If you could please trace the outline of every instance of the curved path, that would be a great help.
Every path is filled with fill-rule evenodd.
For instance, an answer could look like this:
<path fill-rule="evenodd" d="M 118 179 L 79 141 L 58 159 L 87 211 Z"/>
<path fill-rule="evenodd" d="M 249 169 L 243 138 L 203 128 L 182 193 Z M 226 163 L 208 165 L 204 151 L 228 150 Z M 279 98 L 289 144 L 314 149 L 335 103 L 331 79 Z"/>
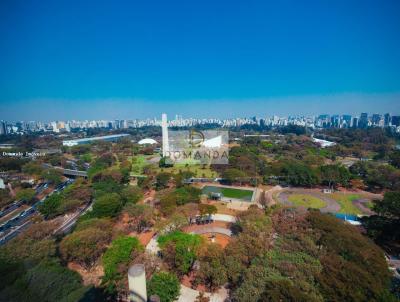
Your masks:
<path fill-rule="evenodd" d="M 368 215 L 373 215 L 376 213 L 373 211 L 364 204 L 367 203 L 371 201 L 370 199 L 364 198 L 361 198 L 353 200 L 353 204 L 365 214 Z"/>
<path fill-rule="evenodd" d="M 199 296 L 200 292 L 191 288 L 185 286 L 181 284 L 180 292 L 180 296 L 177 301 L 178 302 L 193 302 L 197 300 L 195 299 Z M 209 298 L 209 302 L 223 302 L 227 300 L 228 296 L 228 291 L 226 288 L 222 287 L 213 293 L 207 293 L 209 292 L 204 293 L 204 296 Z"/>
<path fill-rule="evenodd" d="M 157 254 L 160 250 L 157 240 L 158 239 L 158 235 L 156 234 L 150 241 L 147 245 L 145 250 L 152 254 Z M 223 214 L 215 214 L 211 216 L 214 221 L 219 221 L 232 223 L 236 222 L 236 217 L 231 215 Z M 224 234 L 224 235 L 232 236 L 232 235 L 231 231 L 227 229 L 219 227 L 212 227 L 208 226 L 208 229 L 209 228 L 222 231 L 221 232 L 215 231 L 210 231 L 212 232 Z M 231 233 L 228 235 L 227 232 Z M 202 229 L 206 229 L 207 227 L 206 227 Z M 205 233 L 209 233 L 210 232 L 205 232 Z M 193 231 L 196 232 L 197 234 L 197 231 Z"/>
<path fill-rule="evenodd" d="M 217 233 L 231 237 L 232 235 L 232 231 L 226 228 L 219 227 L 205 226 L 200 229 L 196 230 L 194 230 L 190 233 L 195 234 L 200 234 L 213 233 Z"/>
<path fill-rule="evenodd" d="M 234 223 L 236 222 L 236 217 L 231 215 L 223 214 L 215 214 L 211 215 L 211 217 L 214 221 L 218 221 Z"/>
<path fill-rule="evenodd" d="M 290 206 L 294 206 L 293 205 L 288 199 L 290 195 L 295 194 L 306 194 L 322 200 L 326 203 L 326 207 L 320 208 L 320 211 L 324 213 L 337 213 L 339 212 L 341 208 L 339 204 L 334 200 L 325 196 L 324 196 L 312 191 L 304 189 L 292 189 L 290 190 L 281 192 L 277 197 L 277 198 L 282 204 Z"/>

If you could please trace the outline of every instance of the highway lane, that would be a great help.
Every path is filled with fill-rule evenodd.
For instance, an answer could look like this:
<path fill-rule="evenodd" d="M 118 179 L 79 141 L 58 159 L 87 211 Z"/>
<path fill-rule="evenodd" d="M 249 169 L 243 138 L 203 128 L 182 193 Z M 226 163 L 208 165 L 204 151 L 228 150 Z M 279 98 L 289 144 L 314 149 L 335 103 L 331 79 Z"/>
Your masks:
<path fill-rule="evenodd" d="M 30 225 L 31 220 L 34 216 L 39 214 L 37 207 L 41 204 L 50 196 L 54 193 L 64 190 L 67 186 L 71 184 L 75 180 L 69 179 L 59 185 L 51 192 L 43 198 L 27 209 L 19 213 L 11 218 L 0 226 L 0 246 L 6 243 L 10 240 L 15 237 L 24 230 Z"/>
<path fill-rule="evenodd" d="M 0 218 L 3 217 L 12 212 L 18 208 L 23 204 L 23 201 L 21 200 L 17 201 L 16 201 L 13 203 L 4 208 L 4 210 L 0 211 Z"/>
<path fill-rule="evenodd" d="M 81 216 L 93 208 L 92 207 L 93 202 L 90 202 L 82 209 L 78 212 L 73 214 L 64 221 L 53 233 L 54 234 L 65 234 L 69 232 L 75 224 L 79 218 Z"/>
<path fill-rule="evenodd" d="M 60 170 L 66 177 L 70 176 L 77 177 L 75 176 L 88 178 L 87 171 L 83 171 L 70 169 L 65 169 L 61 167 L 53 166 L 49 164 L 45 163 L 43 163 L 42 166 L 43 167 L 47 169 L 55 169 Z"/>

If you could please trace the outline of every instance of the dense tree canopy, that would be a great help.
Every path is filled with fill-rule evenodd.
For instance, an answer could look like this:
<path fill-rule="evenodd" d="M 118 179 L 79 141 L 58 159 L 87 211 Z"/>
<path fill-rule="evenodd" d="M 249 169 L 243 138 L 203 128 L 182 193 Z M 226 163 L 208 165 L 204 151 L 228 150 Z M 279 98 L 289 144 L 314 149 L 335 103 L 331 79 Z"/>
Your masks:
<path fill-rule="evenodd" d="M 34 198 L 36 194 L 35 190 L 28 188 L 27 189 L 19 190 L 21 191 L 17 192 L 16 197 L 18 200 L 23 200 L 27 203 L 30 204 Z"/>
<path fill-rule="evenodd" d="M 389 274 L 383 252 L 354 228 L 331 216 L 314 211 L 308 213 L 298 212 L 291 210 L 278 210 L 272 214 L 272 227 L 273 237 L 269 232 L 259 235 L 257 242 L 249 241 L 251 245 L 252 253 L 246 251 L 249 247 L 246 242 L 250 239 L 242 236 L 248 231 L 245 229 L 259 228 L 262 214 L 256 215 L 256 210 L 252 208 L 253 214 L 244 213 L 240 220 L 243 232 L 227 246 L 223 259 L 227 271 L 227 275 L 233 290 L 232 295 L 233 301 L 384 301 L 380 298 L 386 295 L 389 282 Z M 264 239 L 270 245 L 261 245 L 257 243 Z"/>
<path fill-rule="evenodd" d="M 163 214 L 167 215 L 171 214 L 175 210 L 177 206 L 181 206 L 190 203 L 198 203 L 200 200 L 201 190 L 194 187 L 184 186 L 168 192 L 162 192 L 160 199 L 160 209 Z"/>
<path fill-rule="evenodd" d="M 196 252 L 199 247 L 201 243 L 201 236 L 193 234 L 187 234 L 179 231 L 175 231 L 168 234 L 160 236 L 158 240 L 159 245 L 162 251 L 164 260 L 169 266 L 173 270 L 179 275 L 183 275 L 189 271 L 192 265 L 196 258 Z"/>
<path fill-rule="evenodd" d="M 0 300 L 5 301 L 26 302 L 24 301 L 41 302 L 45 301 L 48 302 L 56 301 L 73 302 L 78 301 L 83 298 L 88 289 L 82 286 L 80 276 L 75 272 L 70 271 L 60 265 L 56 262 L 42 262 L 37 265 L 29 269 L 11 285 L 6 287 L 0 291 Z"/>
<path fill-rule="evenodd" d="M 148 283 L 147 288 L 148 296 L 155 295 L 159 297 L 161 302 L 171 302 L 175 301 L 178 297 L 180 292 L 180 283 L 177 277 L 173 274 L 165 272 L 159 272 L 161 273 L 154 274 Z"/>
<path fill-rule="evenodd" d="M 362 221 L 367 230 L 369 236 L 370 236 L 379 243 L 391 246 L 397 246 L 400 239 L 400 192 L 386 192 L 382 201 L 375 201 L 373 209 L 376 214 L 369 217 L 364 217 Z"/>
<path fill-rule="evenodd" d="M 128 214 L 129 218 L 129 223 L 133 230 L 138 232 L 142 232 L 144 229 L 153 225 L 154 215 L 155 217 L 153 210 L 150 206 L 146 205 L 138 204 L 127 203 L 123 209 L 123 213 L 124 213 Z"/>
<path fill-rule="evenodd" d="M 108 194 L 105 194 L 96 199 L 96 200 L 93 205 L 93 209 L 92 213 L 94 217 L 114 217 L 118 214 L 122 207 L 122 203 L 120 195 L 116 193 L 112 193 Z"/>
<path fill-rule="evenodd" d="M 163 189 L 168 187 L 168 184 L 171 178 L 171 174 L 169 173 L 163 172 L 158 174 L 157 173 L 156 182 L 156 187 L 158 190 Z"/>
<path fill-rule="evenodd" d="M 0 247 L 0 301 L 35 301 L 39 302 L 46 301 L 50 302 L 55 301 L 77 301 L 84 297 L 89 289 L 82 286 L 81 279 L 79 275 L 60 265 L 56 257 L 56 242 L 50 236 L 53 232 L 55 226 L 53 222 L 43 222 L 34 224 L 28 228 L 28 230 L 19 237 L 12 240 L 6 245 Z M 90 299 L 86 301 L 94 301 Z"/>
<path fill-rule="evenodd" d="M 124 283 L 122 279 L 126 276 L 127 271 L 129 262 L 137 256 L 143 249 L 139 242 L 137 238 L 133 237 L 125 236 L 121 236 L 112 241 L 111 246 L 107 250 L 102 257 L 102 260 L 105 274 L 103 278 L 103 282 L 108 292 L 112 293 L 119 288 L 124 288 Z"/>
<path fill-rule="evenodd" d="M 60 244 L 60 251 L 62 258 L 66 261 L 73 261 L 78 263 L 87 268 L 90 268 L 105 251 L 108 244 L 111 240 L 111 228 L 107 225 L 109 224 L 107 220 L 93 219 L 83 222 L 86 223 L 91 223 L 91 226 L 83 229 L 80 226 L 80 229 L 65 237 Z"/>

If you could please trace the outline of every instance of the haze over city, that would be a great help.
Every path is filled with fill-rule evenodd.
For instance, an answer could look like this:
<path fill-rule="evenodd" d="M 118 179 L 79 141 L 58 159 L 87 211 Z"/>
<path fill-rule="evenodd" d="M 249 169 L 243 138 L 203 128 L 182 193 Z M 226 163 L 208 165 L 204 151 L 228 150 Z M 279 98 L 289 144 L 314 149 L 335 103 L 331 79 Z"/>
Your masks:
<path fill-rule="evenodd" d="M 322 114 L 347 114 L 358 115 L 362 112 L 377 113 L 383 114 L 388 112 L 394 114 L 399 114 L 400 93 L 378 94 L 364 94 L 348 93 L 335 95 L 315 95 L 291 97 L 280 97 L 245 99 L 220 99 L 214 100 L 208 99 L 171 101 L 135 99 L 74 100 L 56 99 L 37 99 L 24 101 L 6 102 L 0 102 L 0 119 L 9 120 L 32 120 L 43 121 L 60 120 L 123 119 L 140 119 L 158 117 L 165 111 L 171 116 L 178 114 L 188 118 L 231 118 L 256 116 L 260 117 L 276 115 L 281 116 L 312 116 Z"/>

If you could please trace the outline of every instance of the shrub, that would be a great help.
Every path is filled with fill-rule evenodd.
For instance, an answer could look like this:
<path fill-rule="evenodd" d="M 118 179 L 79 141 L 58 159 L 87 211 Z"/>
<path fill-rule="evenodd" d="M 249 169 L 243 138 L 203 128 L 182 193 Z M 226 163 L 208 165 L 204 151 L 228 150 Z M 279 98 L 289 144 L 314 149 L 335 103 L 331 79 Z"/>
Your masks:
<path fill-rule="evenodd" d="M 125 236 L 121 236 L 112 241 L 111 245 L 104 254 L 102 258 L 104 269 L 105 274 L 103 278 L 103 282 L 107 285 L 106 291 L 113 292 L 118 287 L 118 283 L 121 279 L 125 277 L 128 267 L 129 262 L 135 257 L 134 253 L 142 252 L 143 248 L 140 244 L 137 238 L 133 237 Z"/>
<path fill-rule="evenodd" d="M 60 245 L 60 252 L 64 260 L 69 261 L 74 261 L 86 267 L 91 267 L 104 251 L 111 238 L 111 233 L 100 229 L 88 228 L 83 230 L 75 232 L 65 237 L 62 241 Z"/>
<path fill-rule="evenodd" d="M 121 209 L 122 205 L 121 199 L 119 195 L 115 193 L 110 193 L 112 194 L 107 194 L 103 195 L 97 199 L 93 205 L 93 215 L 100 218 L 103 217 L 114 217 L 118 214 Z"/>
<path fill-rule="evenodd" d="M 179 231 L 175 231 L 165 235 L 160 236 L 158 239 L 159 244 L 162 251 L 165 262 L 175 271 L 180 275 L 186 274 L 190 269 L 193 263 L 196 259 L 196 252 L 199 247 L 201 243 L 202 239 L 199 235 L 191 234 L 187 234 Z"/>
<path fill-rule="evenodd" d="M 174 301 L 178 298 L 180 291 L 180 284 L 178 278 L 174 275 L 170 273 L 165 272 L 161 272 L 157 274 L 154 274 L 148 284 L 147 290 L 148 296 L 155 295 L 159 296 L 161 302 L 170 302 Z"/>

